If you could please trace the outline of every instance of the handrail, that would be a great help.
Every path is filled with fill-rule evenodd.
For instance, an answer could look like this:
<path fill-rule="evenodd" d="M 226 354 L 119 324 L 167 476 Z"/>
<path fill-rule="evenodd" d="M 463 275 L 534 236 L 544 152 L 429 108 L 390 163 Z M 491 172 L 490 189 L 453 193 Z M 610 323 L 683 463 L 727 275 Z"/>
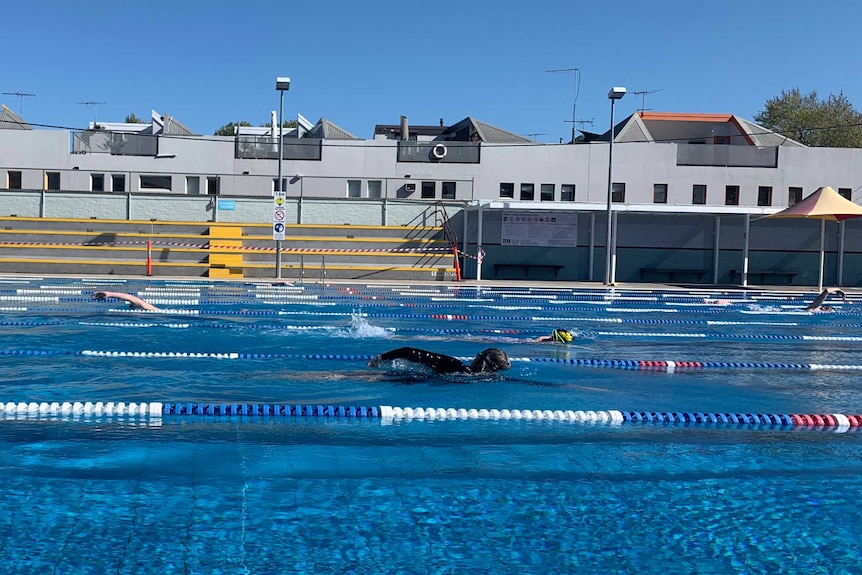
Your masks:
<path fill-rule="evenodd" d="M 454 265 L 456 277 L 456 281 L 461 281 L 461 268 L 459 259 L 458 244 L 458 237 L 450 221 L 443 202 L 438 199 L 435 203 L 435 223 L 439 221 L 444 233 L 444 239 L 446 239 L 454 256 Z"/>

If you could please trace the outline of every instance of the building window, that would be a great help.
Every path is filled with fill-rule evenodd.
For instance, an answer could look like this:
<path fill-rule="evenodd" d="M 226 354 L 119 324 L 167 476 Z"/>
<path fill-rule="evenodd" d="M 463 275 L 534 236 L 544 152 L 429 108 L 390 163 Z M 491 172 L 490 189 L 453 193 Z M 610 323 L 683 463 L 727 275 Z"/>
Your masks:
<path fill-rule="evenodd" d="M 706 196 L 707 186 L 700 184 L 693 185 L 692 204 L 695 205 L 701 205 L 706 204 Z"/>
<path fill-rule="evenodd" d="M 22 171 L 7 171 L 7 189 L 13 190 L 22 190 Z"/>
<path fill-rule="evenodd" d="M 347 198 L 361 198 L 361 180 L 347 180 Z"/>
<path fill-rule="evenodd" d="M 216 175 L 215 177 L 211 176 L 212 177 L 207 177 L 207 195 L 219 195 L 220 189 L 219 183 L 219 179 Z"/>
<path fill-rule="evenodd" d="M 98 192 L 105 192 L 105 178 L 104 174 L 91 174 L 91 191 Z"/>
<path fill-rule="evenodd" d="M 560 201 L 565 202 L 571 202 L 575 201 L 575 185 L 571 184 L 561 184 L 561 194 Z"/>
<path fill-rule="evenodd" d="M 660 204 L 667 204 L 667 198 L 668 184 L 654 184 L 653 203 Z"/>
<path fill-rule="evenodd" d="M 514 183 L 500 183 L 500 198 L 514 198 Z"/>
<path fill-rule="evenodd" d="M 522 183 L 520 187 L 520 200 L 529 201 L 534 200 L 534 184 L 530 183 Z"/>
<path fill-rule="evenodd" d="M 729 145 L 731 144 L 731 140 L 730 136 L 715 136 L 713 141 L 714 145 Z"/>
<path fill-rule="evenodd" d="M 278 188 L 278 178 L 272 178 L 272 189 L 273 193 L 277 191 L 286 191 L 288 179 L 283 177 L 281 181 L 281 189 Z"/>
<path fill-rule="evenodd" d="M 758 191 L 758 195 L 757 206 L 772 206 L 772 186 L 759 186 Z"/>
<path fill-rule="evenodd" d="M 122 174 L 112 174 L 111 179 L 111 187 L 112 191 L 117 192 L 126 192 L 126 176 Z"/>
<path fill-rule="evenodd" d="M 740 204 L 739 203 L 740 187 L 737 185 L 727 185 L 725 191 L 725 205 L 731 205 L 735 206 Z"/>
<path fill-rule="evenodd" d="M 442 184 L 442 188 L 441 195 L 442 199 L 456 199 L 456 182 L 447 182 L 443 181 Z"/>
<path fill-rule="evenodd" d="M 850 201 L 852 201 L 852 189 L 850 188 L 838 188 L 838 192 L 841 196 Z"/>
<path fill-rule="evenodd" d="M 612 202 L 617 203 L 625 203 L 625 193 L 626 183 L 612 183 Z"/>
<path fill-rule="evenodd" d="M 421 199 L 434 199 L 436 196 L 436 183 L 432 181 L 423 181 L 421 184 Z"/>
<path fill-rule="evenodd" d="M 803 187 L 789 187 L 788 202 L 788 206 L 792 206 L 802 200 L 803 192 Z"/>
<path fill-rule="evenodd" d="M 369 180 L 367 183 L 368 198 L 375 199 L 382 199 L 382 181 L 378 180 Z"/>
<path fill-rule="evenodd" d="M 172 177 L 168 175 L 140 175 L 140 189 L 143 190 L 170 191 L 172 188 Z"/>
<path fill-rule="evenodd" d="M 45 190 L 60 190 L 60 172 L 45 172 Z"/>
<path fill-rule="evenodd" d="M 200 178 L 197 176 L 186 176 L 186 194 L 191 195 L 200 195 Z"/>
<path fill-rule="evenodd" d="M 544 202 L 549 201 L 554 201 L 555 193 L 555 184 L 541 184 L 540 189 L 540 201 Z"/>

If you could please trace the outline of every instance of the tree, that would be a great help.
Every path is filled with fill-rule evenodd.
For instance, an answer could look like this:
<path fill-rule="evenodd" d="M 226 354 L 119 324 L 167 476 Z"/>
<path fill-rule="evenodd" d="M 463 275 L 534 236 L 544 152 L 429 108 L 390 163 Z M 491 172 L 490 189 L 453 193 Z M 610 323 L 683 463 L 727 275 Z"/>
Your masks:
<path fill-rule="evenodd" d="M 231 122 L 222 126 L 215 131 L 213 135 L 220 136 L 235 136 L 235 127 L 247 127 L 253 125 L 246 121 L 241 121 L 237 123 Z"/>
<path fill-rule="evenodd" d="M 143 120 L 139 119 L 132 111 L 125 119 L 125 123 L 139 124 L 143 124 Z"/>
<path fill-rule="evenodd" d="M 797 87 L 790 90 L 782 90 L 781 95 L 767 101 L 763 110 L 754 115 L 754 120 L 762 126 L 808 146 L 823 147 L 862 147 L 862 113 L 856 111 L 843 93 L 831 94 L 823 101 L 818 98 L 816 90 L 803 95 Z"/>
<path fill-rule="evenodd" d="M 297 121 L 295 120 L 284 120 L 282 126 L 284 128 L 290 129 L 298 127 L 297 126 Z M 270 123 L 266 123 L 264 124 L 260 124 L 260 127 L 266 127 L 270 126 Z"/>

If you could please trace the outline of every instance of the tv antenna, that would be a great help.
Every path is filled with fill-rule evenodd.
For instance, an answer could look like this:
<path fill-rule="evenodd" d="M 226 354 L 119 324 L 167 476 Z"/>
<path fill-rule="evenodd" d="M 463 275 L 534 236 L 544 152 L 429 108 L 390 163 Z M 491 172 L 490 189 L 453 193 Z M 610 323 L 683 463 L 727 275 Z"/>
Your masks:
<path fill-rule="evenodd" d="M 98 101 L 86 101 L 84 102 L 78 102 L 79 105 L 84 105 L 93 108 L 94 112 L 94 124 L 97 120 L 97 109 L 99 105 L 104 105 L 108 102 Z"/>
<path fill-rule="evenodd" d="M 588 125 L 593 126 L 595 118 L 590 119 L 592 120 L 566 120 L 565 122 L 569 123 L 573 123 L 573 125 L 576 125 L 581 127 L 581 128 L 585 125 L 590 124 Z"/>
<path fill-rule="evenodd" d="M 573 143 L 575 138 L 576 110 L 577 100 L 579 95 L 580 75 L 580 70 L 577 68 L 568 68 L 564 69 L 556 69 L 546 70 L 546 73 L 573 73 L 574 86 L 573 107 L 571 124 L 572 122 L 572 131 L 571 140 Z"/>
<path fill-rule="evenodd" d="M 644 111 L 649 110 L 645 106 L 645 96 L 653 94 L 662 91 L 662 89 L 656 89 L 654 90 L 635 91 L 631 93 L 636 96 L 640 96 L 642 100 L 642 104 L 638 111 Z"/>
<path fill-rule="evenodd" d="M 23 118 L 23 99 L 26 97 L 35 97 L 35 94 L 30 93 L 14 92 L 3 92 L 4 95 L 10 95 L 15 96 L 19 98 L 19 115 Z"/>
<path fill-rule="evenodd" d="M 529 137 L 533 139 L 533 141 L 537 141 L 535 137 L 541 135 L 548 135 L 545 133 L 529 133 L 524 135 L 526 136 L 524 137 Z"/>

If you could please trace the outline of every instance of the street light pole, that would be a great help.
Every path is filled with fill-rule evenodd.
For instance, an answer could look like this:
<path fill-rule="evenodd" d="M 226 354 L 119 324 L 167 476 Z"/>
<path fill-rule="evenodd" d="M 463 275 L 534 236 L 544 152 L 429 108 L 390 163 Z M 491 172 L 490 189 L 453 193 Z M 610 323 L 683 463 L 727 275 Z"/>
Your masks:
<path fill-rule="evenodd" d="M 610 102 L 609 160 L 608 167 L 607 201 L 606 214 L 606 256 L 604 280 L 604 285 L 613 285 L 611 270 L 615 262 L 612 262 L 612 231 L 613 227 L 612 206 L 613 178 L 613 151 L 615 135 L 614 132 L 614 109 L 615 101 L 622 98 L 626 92 L 626 88 L 622 87 L 613 87 L 608 94 L 608 98 Z"/>
<path fill-rule="evenodd" d="M 278 135 L 279 139 L 278 146 L 278 157 L 277 180 L 275 191 L 282 192 L 282 184 L 283 140 L 283 109 L 284 91 L 289 90 L 290 82 L 290 77 L 278 77 L 276 80 L 276 88 L 280 93 L 280 100 L 278 122 L 279 122 Z M 279 280 L 282 276 L 281 253 L 281 244 L 280 240 L 275 240 L 276 260 L 276 272 L 275 277 Z"/>

